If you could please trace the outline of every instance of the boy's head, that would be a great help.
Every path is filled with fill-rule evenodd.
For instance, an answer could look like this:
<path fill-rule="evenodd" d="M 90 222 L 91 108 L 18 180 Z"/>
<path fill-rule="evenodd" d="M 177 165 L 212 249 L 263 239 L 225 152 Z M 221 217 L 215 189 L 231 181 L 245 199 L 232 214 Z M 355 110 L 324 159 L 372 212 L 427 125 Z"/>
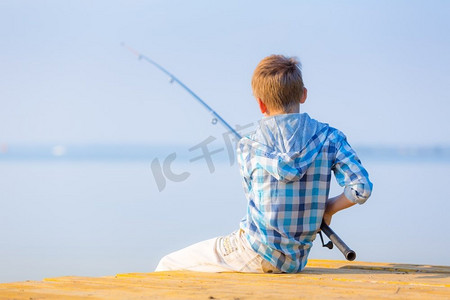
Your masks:
<path fill-rule="evenodd" d="M 299 112 L 299 103 L 304 103 L 306 99 L 307 91 L 303 83 L 300 63 L 296 58 L 290 57 L 286 57 L 282 55 L 272 55 L 265 58 L 259 63 L 254 71 L 251 84 L 253 92 L 259 103 L 262 113 L 266 115 L 270 115 L 294 112 Z"/>

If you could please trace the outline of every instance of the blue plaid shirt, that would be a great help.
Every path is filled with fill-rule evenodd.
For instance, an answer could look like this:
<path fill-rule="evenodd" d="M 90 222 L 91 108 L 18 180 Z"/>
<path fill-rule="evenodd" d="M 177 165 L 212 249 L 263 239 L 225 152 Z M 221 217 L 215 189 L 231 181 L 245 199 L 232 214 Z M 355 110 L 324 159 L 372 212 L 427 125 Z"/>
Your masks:
<path fill-rule="evenodd" d="M 346 197 L 356 203 L 363 204 L 371 194 L 372 186 L 367 173 L 353 150 L 347 142 L 345 135 L 338 130 L 310 118 L 306 113 L 301 114 L 286 114 L 263 118 L 254 133 L 240 140 L 237 149 L 238 160 L 248 203 L 247 213 L 240 225 L 253 249 L 267 260 L 284 272 L 294 273 L 300 271 L 305 267 L 310 249 L 321 224 L 330 187 L 331 173 L 333 171 L 338 183 L 343 186 Z"/>

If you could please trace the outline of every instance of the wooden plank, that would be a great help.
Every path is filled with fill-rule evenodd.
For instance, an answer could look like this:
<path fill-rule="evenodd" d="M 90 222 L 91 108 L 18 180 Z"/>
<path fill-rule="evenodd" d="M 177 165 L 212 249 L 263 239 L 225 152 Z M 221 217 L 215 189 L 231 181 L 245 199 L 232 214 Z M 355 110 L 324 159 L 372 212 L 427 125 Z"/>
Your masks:
<path fill-rule="evenodd" d="M 450 267 L 442 266 L 433 266 L 337 261 L 311 260 L 304 272 L 297 274 L 259 274 L 237 273 L 206 273 L 182 271 L 178 272 L 130 273 L 104 277 L 83 277 L 71 276 L 46 279 L 42 281 L 34 281 L 0 284 L 0 299 L 144 299 L 280 299 L 316 299 L 320 298 L 335 299 L 344 297 L 348 299 L 399 299 L 403 298 L 418 299 L 450 299 Z"/>

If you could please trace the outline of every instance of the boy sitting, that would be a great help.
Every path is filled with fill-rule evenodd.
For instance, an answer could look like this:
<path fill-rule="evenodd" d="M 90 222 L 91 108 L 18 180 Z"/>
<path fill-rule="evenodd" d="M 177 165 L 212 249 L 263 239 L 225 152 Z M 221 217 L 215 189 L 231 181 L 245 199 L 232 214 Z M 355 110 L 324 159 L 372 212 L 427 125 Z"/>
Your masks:
<path fill-rule="evenodd" d="M 248 272 L 280 272 L 293 273 L 300 272 L 305 267 L 310 249 L 323 219 L 329 225 L 333 214 L 357 203 L 363 204 L 371 194 L 372 186 L 367 173 L 354 151 L 347 142 L 345 135 L 336 129 L 312 119 L 305 113 L 300 114 L 300 104 L 304 103 L 307 97 L 307 90 L 304 86 L 299 62 L 295 59 L 279 55 L 273 55 L 263 59 L 255 69 L 252 80 L 252 89 L 264 117 L 253 134 L 243 138 L 238 142 L 237 152 L 245 193 L 248 201 L 247 212 L 240 224 L 240 229 L 227 236 L 212 239 L 198 243 L 163 257 L 155 271 L 182 270 L 213 272 L 231 271 Z M 345 189 L 341 195 L 328 199 L 332 170 L 338 182 Z"/>

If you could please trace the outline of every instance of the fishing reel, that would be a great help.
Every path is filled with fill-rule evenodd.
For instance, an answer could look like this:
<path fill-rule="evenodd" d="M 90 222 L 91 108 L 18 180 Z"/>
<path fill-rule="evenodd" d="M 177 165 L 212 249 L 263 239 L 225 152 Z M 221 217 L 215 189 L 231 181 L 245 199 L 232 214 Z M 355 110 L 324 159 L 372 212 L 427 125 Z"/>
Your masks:
<path fill-rule="evenodd" d="M 322 234 L 322 233 L 320 230 L 318 233 L 320 237 L 322 245 L 322 247 L 325 247 L 329 249 L 333 249 L 333 243 L 330 241 L 328 241 L 325 245 L 324 240 Z"/>

